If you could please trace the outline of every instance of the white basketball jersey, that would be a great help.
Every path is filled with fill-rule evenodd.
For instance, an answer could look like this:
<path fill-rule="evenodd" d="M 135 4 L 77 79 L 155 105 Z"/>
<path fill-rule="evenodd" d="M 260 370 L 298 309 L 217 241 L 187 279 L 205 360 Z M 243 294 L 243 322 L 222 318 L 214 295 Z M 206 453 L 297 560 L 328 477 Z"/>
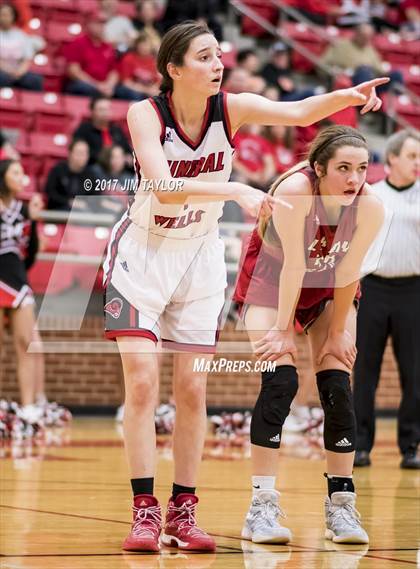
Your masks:
<path fill-rule="evenodd" d="M 149 99 L 158 114 L 162 126 L 161 141 L 173 178 L 194 178 L 205 181 L 228 182 L 232 167 L 232 157 L 234 150 L 230 134 L 230 127 L 226 104 L 226 94 L 220 91 L 217 95 L 209 97 L 200 135 L 197 141 L 193 142 L 182 130 L 176 119 L 173 109 L 170 94 L 162 94 Z M 206 234 L 216 229 L 218 220 L 222 214 L 224 201 L 193 204 L 161 204 L 153 192 L 146 194 L 139 191 L 129 209 L 129 217 L 137 225 L 155 234 L 175 239 L 188 239 Z M 145 178 L 136 156 L 135 167 L 138 178 Z"/>

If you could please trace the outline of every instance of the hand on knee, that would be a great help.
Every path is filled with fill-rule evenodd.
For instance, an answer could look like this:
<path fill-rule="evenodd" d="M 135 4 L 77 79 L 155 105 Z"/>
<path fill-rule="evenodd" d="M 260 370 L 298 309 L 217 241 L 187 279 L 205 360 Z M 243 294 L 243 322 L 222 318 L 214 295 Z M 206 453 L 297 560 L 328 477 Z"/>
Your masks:
<path fill-rule="evenodd" d="M 340 370 L 332 369 L 318 372 L 316 375 L 319 394 L 325 417 L 324 422 L 324 441 L 325 449 L 333 452 L 342 453 L 347 453 L 355 450 L 356 434 L 356 422 L 353 402 L 353 398 L 350 385 L 350 373 Z"/>
<path fill-rule="evenodd" d="M 298 379 L 296 367 L 289 365 L 283 365 L 277 366 L 274 372 L 262 372 L 262 380 L 261 391 L 254 409 L 251 424 L 251 444 L 269 448 L 280 448 L 281 433 L 284 422 L 289 413 L 291 404 L 298 390 Z"/>

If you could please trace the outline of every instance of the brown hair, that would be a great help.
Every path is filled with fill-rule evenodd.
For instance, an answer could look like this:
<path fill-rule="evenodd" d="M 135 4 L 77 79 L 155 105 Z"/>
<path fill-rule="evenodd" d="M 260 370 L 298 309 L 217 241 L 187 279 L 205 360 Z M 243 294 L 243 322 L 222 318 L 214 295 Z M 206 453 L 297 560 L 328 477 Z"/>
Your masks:
<path fill-rule="evenodd" d="M 204 34 L 209 34 L 214 35 L 212 31 L 204 24 L 198 23 L 194 21 L 186 21 L 172 27 L 164 36 L 161 43 L 157 57 L 157 67 L 163 78 L 160 88 L 163 93 L 173 90 L 173 81 L 168 72 L 167 67 L 169 63 L 179 66 L 183 66 L 184 56 L 188 50 L 192 40 L 197 37 Z"/>
<path fill-rule="evenodd" d="M 359 131 L 349 126 L 337 125 L 333 125 L 327 127 L 319 132 L 310 145 L 306 159 L 298 163 L 278 177 L 271 186 L 268 193 L 273 195 L 281 183 L 287 178 L 305 168 L 308 167 L 315 171 L 315 162 L 321 167 L 323 172 L 322 176 L 326 175 L 329 160 L 333 158 L 337 149 L 344 146 L 349 146 L 368 149 L 366 140 Z M 258 230 L 261 237 L 271 242 L 274 237 L 273 232 L 275 231 L 272 223 L 266 218 L 260 218 L 258 226 Z M 266 236 L 267 228 L 269 230 Z"/>

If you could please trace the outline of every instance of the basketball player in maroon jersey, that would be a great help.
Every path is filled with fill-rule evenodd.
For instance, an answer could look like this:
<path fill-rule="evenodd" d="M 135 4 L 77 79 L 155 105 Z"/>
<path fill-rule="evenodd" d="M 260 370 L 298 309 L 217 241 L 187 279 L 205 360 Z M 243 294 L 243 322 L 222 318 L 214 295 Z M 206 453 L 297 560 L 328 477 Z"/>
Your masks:
<path fill-rule="evenodd" d="M 134 148 L 135 164 L 142 188 L 152 186 L 155 192 L 138 191 L 129 209 L 113 229 L 104 268 L 106 336 L 118 342 L 124 372 L 126 397 L 123 429 L 134 498 L 132 531 L 123 544 L 124 549 L 158 551 L 162 525 L 160 505 L 154 495 L 155 445 L 154 411 L 158 398 L 158 370 L 156 348 L 158 342 L 175 349 L 173 389 L 177 409 L 174 436 L 174 484 L 168 506 L 162 542 L 184 549 L 215 550 L 214 539 L 198 527 L 195 520 L 195 510 L 198 499 L 195 494 L 196 480 L 206 432 L 206 374 L 193 372 L 193 360 L 198 356 L 212 359 L 215 348 L 219 316 L 223 306 L 226 281 L 223 245 L 218 235 L 218 223 L 224 201 L 235 200 L 254 216 L 261 210 L 268 216 L 278 199 L 245 185 L 229 181 L 233 154 L 232 137 L 242 124 L 251 123 L 263 124 L 308 125 L 348 106 L 364 105 L 362 111 L 378 110 L 382 104 L 375 94 L 375 87 L 389 80 L 382 78 L 351 88 L 297 102 L 276 102 L 251 94 L 226 95 L 220 91 L 223 69 L 220 47 L 207 26 L 194 22 L 185 22 L 170 29 L 163 38 L 158 57 L 158 68 L 163 77 L 160 95 L 132 105 L 128 113 L 128 123 Z M 182 182 L 177 191 L 162 191 L 180 177 Z"/>
<path fill-rule="evenodd" d="M 291 532 L 277 521 L 280 511 L 275 483 L 282 426 L 298 388 L 294 323 L 298 322 L 309 335 L 314 370 L 325 416 L 324 437 L 327 465 L 328 495 L 325 502 L 326 522 L 326 537 L 336 542 L 368 543 L 368 536 L 360 524 L 355 505 L 356 496 L 352 477 L 355 443 L 355 418 L 350 382 L 350 375 L 356 357 L 355 336 L 360 267 L 367 251 L 383 223 L 383 207 L 365 182 L 368 163 L 368 151 L 366 141 L 358 131 L 349 127 L 336 125 L 321 131 L 313 141 L 306 161 L 297 165 L 283 175 L 273 184 L 270 193 L 289 203 L 293 209 L 275 205 L 270 221 L 262 219 L 252 235 L 241 266 L 234 297 L 241 304 L 242 316 L 258 359 L 276 362 L 275 372 L 262 372 L 261 392 L 254 409 L 251 426 L 253 477 L 253 497 L 242 532 L 243 537 L 259 543 L 287 543 L 291 538 Z"/>

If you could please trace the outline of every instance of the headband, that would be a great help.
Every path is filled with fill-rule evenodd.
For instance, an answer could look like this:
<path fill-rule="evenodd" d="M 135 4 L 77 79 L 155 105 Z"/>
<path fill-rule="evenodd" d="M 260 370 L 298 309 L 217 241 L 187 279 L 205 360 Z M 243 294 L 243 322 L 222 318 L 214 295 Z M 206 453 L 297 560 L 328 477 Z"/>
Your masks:
<path fill-rule="evenodd" d="M 350 137 L 355 138 L 360 140 L 366 144 L 366 141 L 362 135 L 350 133 L 348 134 L 342 134 L 330 139 L 326 141 L 320 146 L 316 152 L 316 156 L 320 156 L 318 155 L 330 144 L 339 140 L 343 138 L 348 138 Z"/>

